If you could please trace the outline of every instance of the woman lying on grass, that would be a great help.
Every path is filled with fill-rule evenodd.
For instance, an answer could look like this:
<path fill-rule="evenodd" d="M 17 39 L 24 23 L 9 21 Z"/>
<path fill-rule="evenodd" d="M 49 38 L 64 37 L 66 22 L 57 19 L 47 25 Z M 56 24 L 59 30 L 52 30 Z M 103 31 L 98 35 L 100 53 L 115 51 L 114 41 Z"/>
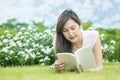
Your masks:
<path fill-rule="evenodd" d="M 95 68 L 85 69 L 88 71 L 99 71 L 103 70 L 102 53 L 101 48 L 101 44 L 99 35 L 97 31 L 88 31 L 90 30 L 83 31 L 81 26 L 82 26 L 81 22 L 78 17 L 76 13 L 73 10 L 69 9 L 68 9 L 63 12 L 62 13 L 59 17 L 57 22 L 56 31 L 56 36 L 54 44 L 56 45 L 54 45 L 55 49 L 55 53 L 58 54 L 58 53 L 67 52 L 72 53 L 74 54 L 76 50 L 83 47 L 90 46 L 92 49 L 94 56 L 96 64 L 96 67 Z M 55 70 L 59 72 L 64 71 L 65 67 L 66 67 L 66 63 L 63 61 L 61 61 L 56 58 L 56 60 L 54 64 Z M 73 71 L 81 72 L 79 71 L 81 71 L 81 67 L 76 66 L 76 67 L 71 70 Z"/>

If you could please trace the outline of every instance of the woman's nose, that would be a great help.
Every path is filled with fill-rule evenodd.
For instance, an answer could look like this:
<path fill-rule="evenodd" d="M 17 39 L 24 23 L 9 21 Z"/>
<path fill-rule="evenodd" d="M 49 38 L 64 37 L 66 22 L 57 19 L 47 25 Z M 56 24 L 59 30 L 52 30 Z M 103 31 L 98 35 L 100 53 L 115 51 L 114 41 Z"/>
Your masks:
<path fill-rule="evenodd" d="M 70 37 L 73 33 L 73 31 L 70 30 L 69 33 Z"/>

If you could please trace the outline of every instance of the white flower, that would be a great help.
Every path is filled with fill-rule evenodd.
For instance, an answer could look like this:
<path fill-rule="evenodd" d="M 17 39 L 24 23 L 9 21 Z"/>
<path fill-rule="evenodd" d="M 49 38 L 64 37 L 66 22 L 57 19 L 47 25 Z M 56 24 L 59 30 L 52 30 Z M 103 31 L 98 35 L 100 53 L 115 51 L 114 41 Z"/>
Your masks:
<path fill-rule="evenodd" d="M 24 34 L 29 34 L 29 32 L 25 32 Z"/>
<path fill-rule="evenodd" d="M 24 31 L 26 29 L 23 27 L 20 29 Z"/>
<path fill-rule="evenodd" d="M 29 39 L 25 41 L 28 43 L 31 41 Z"/>
<path fill-rule="evenodd" d="M 33 50 L 34 49 L 29 49 L 28 53 L 29 52 L 30 54 Z"/>
<path fill-rule="evenodd" d="M 36 31 L 36 29 L 33 29 L 33 31 Z"/>
<path fill-rule="evenodd" d="M 19 33 L 15 36 L 18 36 L 22 34 L 22 32 L 17 32 Z"/>
<path fill-rule="evenodd" d="M 108 49 L 108 45 L 106 44 L 103 45 L 104 49 Z"/>
<path fill-rule="evenodd" d="M 6 60 L 8 60 L 7 56 L 5 59 Z"/>
<path fill-rule="evenodd" d="M 19 37 L 14 37 L 13 40 L 17 40 L 18 38 Z"/>
<path fill-rule="evenodd" d="M 29 56 L 30 55 L 26 54 L 24 56 L 26 61 L 29 57 Z"/>
<path fill-rule="evenodd" d="M 44 62 L 44 59 L 40 59 L 39 62 Z"/>
<path fill-rule="evenodd" d="M 9 31 L 7 30 L 5 30 L 5 34 L 9 33 Z"/>
<path fill-rule="evenodd" d="M 104 36 L 106 36 L 104 34 L 100 34 L 101 40 L 104 40 Z"/>
<path fill-rule="evenodd" d="M 39 52 L 35 53 L 39 55 L 41 53 Z"/>
<path fill-rule="evenodd" d="M 35 54 L 32 53 L 30 54 L 32 58 L 35 58 Z"/>
<path fill-rule="evenodd" d="M 33 47 L 36 48 L 34 47 L 39 47 L 39 44 L 34 44 Z"/>
<path fill-rule="evenodd" d="M 32 45 L 35 45 L 34 41 L 33 43 L 32 41 Z"/>
<path fill-rule="evenodd" d="M 0 46 L 3 45 L 1 41 L 0 42 Z"/>
<path fill-rule="evenodd" d="M 46 61 L 51 59 L 47 56 L 45 56 L 44 60 Z"/>
<path fill-rule="evenodd" d="M 48 35 L 43 33 L 44 34 L 40 37 L 44 38 L 48 37 Z"/>
<path fill-rule="evenodd" d="M 112 50 L 116 48 L 114 46 L 110 46 Z"/>
<path fill-rule="evenodd" d="M 43 48 L 43 47 L 42 43 L 39 47 L 39 48 Z"/>
<path fill-rule="evenodd" d="M 4 39 L 4 36 L 0 36 L 0 39 Z"/>
<path fill-rule="evenodd" d="M 18 54 L 26 55 L 25 54 L 25 52 L 23 51 L 19 51 Z"/>
<path fill-rule="evenodd" d="M 10 34 L 6 34 L 6 35 L 9 39 L 12 35 Z"/>
<path fill-rule="evenodd" d="M 31 38 L 28 39 L 31 41 L 33 41 L 33 39 Z"/>
<path fill-rule="evenodd" d="M 10 49 L 9 54 L 13 54 L 14 52 L 15 51 L 11 50 Z"/>
<path fill-rule="evenodd" d="M 41 66 L 42 64 L 42 66 L 46 64 L 42 63 Z"/>
<path fill-rule="evenodd" d="M 45 47 L 44 47 L 40 50 L 46 54 L 49 54 L 50 53 L 52 49 L 50 48 L 49 47 L 49 46 Z"/>
<path fill-rule="evenodd" d="M 8 53 L 9 50 L 7 48 L 3 48 L 2 50 L 3 52 Z"/>
<path fill-rule="evenodd" d="M 37 33 L 33 34 L 36 36 L 33 37 L 38 38 L 40 37 L 40 34 Z"/>
<path fill-rule="evenodd" d="M 48 45 L 46 48 L 46 52 L 45 53 L 49 54 L 51 51 L 51 47 L 50 49 Z"/>
<path fill-rule="evenodd" d="M 10 42 L 9 41 L 8 39 L 4 39 L 3 42 L 4 43 Z"/>
<path fill-rule="evenodd" d="M 41 51 L 45 53 L 46 52 L 45 48 L 42 48 Z"/>
<path fill-rule="evenodd" d="M 117 42 L 114 40 L 109 41 L 114 44 Z"/>
<path fill-rule="evenodd" d="M 22 45 L 21 41 L 18 41 L 16 42 L 19 47 L 22 47 Z"/>
<path fill-rule="evenodd" d="M 42 32 L 38 32 L 40 33 L 38 34 L 42 36 L 43 35 Z"/>
<path fill-rule="evenodd" d="M 16 46 L 16 43 L 14 42 L 10 42 L 9 45 L 12 46 Z"/>
<path fill-rule="evenodd" d="M 20 39 L 24 39 L 24 36 L 21 36 Z"/>
<path fill-rule="evenodd" d="M 30 44 L 26 43 L 23 43 L 23 46 L 28 46 Z"/>
<path fill-rule="evenodd" d="M 25 48 L 25 52 L 28 52 L 30 50 L 26 49 Z"/>
<path fill-rule="evenodd" d="M 43 32 L 50 34 L 52 32 L 48 29 L 47 29 Z"/>

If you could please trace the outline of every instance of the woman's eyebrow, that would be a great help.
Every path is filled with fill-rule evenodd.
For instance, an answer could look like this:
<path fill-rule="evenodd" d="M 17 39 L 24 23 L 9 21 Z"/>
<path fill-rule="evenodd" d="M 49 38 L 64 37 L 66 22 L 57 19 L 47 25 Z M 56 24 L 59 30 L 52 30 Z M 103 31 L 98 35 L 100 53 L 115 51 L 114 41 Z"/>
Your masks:
<path fill-rule="evenodd" d="M 69 27 L 74 27 L 76 25 L 73 25 Z"/>
<path fill-rule="evenodd" d="M 76 26 L 74 25 L 76 24 L 69 26 L 69 28 Z M 66 29 L 68 28 L 63 28 L 63 30 Z"/>

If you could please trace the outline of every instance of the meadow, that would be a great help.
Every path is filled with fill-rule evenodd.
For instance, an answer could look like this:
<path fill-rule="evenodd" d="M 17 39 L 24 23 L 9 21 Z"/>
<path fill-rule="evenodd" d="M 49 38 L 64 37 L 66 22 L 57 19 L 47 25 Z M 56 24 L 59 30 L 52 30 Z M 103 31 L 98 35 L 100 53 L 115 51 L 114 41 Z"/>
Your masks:
<path fill-rule="evenodd" d="M 0 67 L 0 80 L 120 80 L 120 63 L 105 63 L 104 66 L 104 70 L 99 72 L 83 72 L 79 73 L 73 72 L 65 72 L 67 71 L 60 73 L 56 73 L 54 69 L 52 69 L 48 66 L 35 65 L 33 66 L 25 66 L 19 67 L 21 66 L 11 67 Z"/>

